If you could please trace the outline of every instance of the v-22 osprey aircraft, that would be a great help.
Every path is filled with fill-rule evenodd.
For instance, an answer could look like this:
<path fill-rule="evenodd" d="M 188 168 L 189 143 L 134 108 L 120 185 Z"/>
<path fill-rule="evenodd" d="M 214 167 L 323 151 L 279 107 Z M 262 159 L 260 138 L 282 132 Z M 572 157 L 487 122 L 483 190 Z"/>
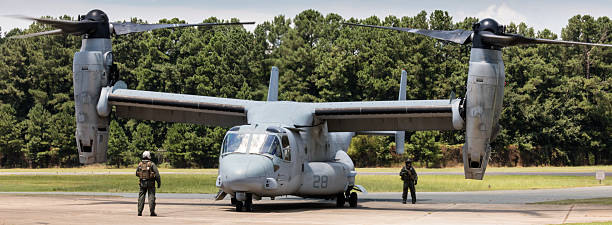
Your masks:
<path fill-rule="evenodd" d="M 80 163 L 88 164 L 105 162 L 108 142 L 109 118 L 113 106 L 118 117 L 230 127 L 224 138 L 219 159 L 219 169 L 216 185 L 220 190 L 217 199 L 223 199 L 228 193 L 237 211 L 252 211 L 252 200 L 285 195 L 318 198 L 335 199 L 338 207 L 344 206 L 348 199 L 350 207 L 357 207 L 358 196 L 353 190 L 366 191 L 354 182 L 356 174 L 353 162 L 346 152 L 352 137 L 359 134 L 392 135 L 396 137 L 398 155 L 404 152 L 404 130 L 465 130 L 465 143 L 463 151 L 465 179 L 483 179 L 490 153 L 490 143 L 499 131 L 499 117 L 501 113 L 505 79 L 501 48 L 523 44 L 576 44 L 612 47 L 612 45 L 529 38 L 515 34 L 507 34 L 495 20 L 485 19 L 473 25 L 473 31 L 461 30 L 445 31 L 376 26 L 345 23 L 345 25 L 396 30 L 424 35 L 441 40 L 461 44 L 472 44 L 468 75 L 466 97 L 441 100 L 405 100 L 406 72 L 402 71 L 399 100 L 313 103 L 278 101 L 278 68 L 272 68 L 267 101 L 259 101 L 168 93 L 134 90 L 128 89 L 125 83 L 116 79 L 116 68 L 113 63 L 110 35 L 120 35 L 157 29 L 198 26 L 237 25 L 254 23 L 154 24 L 114 23 L 101 10 L 93 10 L 76 21 L 71 21 L 24 17 L 59 29 L 55 30 L 12 37 L 21 38 L 52 34 L 65 34 L 82 35 L 81 50 L 75 54 L 73 64 L 73 78 L 76 121 L 76 139 Z"/>

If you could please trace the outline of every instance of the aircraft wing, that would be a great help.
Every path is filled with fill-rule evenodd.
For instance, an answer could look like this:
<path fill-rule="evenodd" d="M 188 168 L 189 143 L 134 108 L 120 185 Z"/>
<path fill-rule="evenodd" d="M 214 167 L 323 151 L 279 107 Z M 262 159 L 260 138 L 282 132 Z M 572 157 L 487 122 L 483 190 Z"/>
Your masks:
<path fill-rule="evenodd" d="M 381 131 L 423 130 L 453 130 L 452 111 L 452 105 L 448 99 L 446 100 L 425 100 L 381 101 L 349 102 L 315 103 L 314 111 L 315 123 L 327 122 L 328 131 L 333 132 Z"/>
<path fill-rule="evenodd" d="M 224 126 L 228 127 L 233 126 L 247 124 L 247 106 L 260 103 L 261 102 L 247 100 L 201 96 L 147 91 L 124 89 L 114 89 L 107 94 L 108 104 L 116 106 L 116 115 L 120 117 L 147 120 L 188 123 L 217 126 Z"/>

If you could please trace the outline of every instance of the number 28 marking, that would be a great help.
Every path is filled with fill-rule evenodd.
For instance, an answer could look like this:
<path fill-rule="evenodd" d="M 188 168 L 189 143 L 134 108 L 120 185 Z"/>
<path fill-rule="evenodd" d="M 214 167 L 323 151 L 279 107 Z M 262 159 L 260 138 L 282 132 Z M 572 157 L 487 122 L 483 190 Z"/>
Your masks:
<path fill-rule="evenodd" d="M 313 188 L 327 188 L 328 184 L 328 176 L 325 175 L 321 176 L 317 175 L 313 175 Z"/>

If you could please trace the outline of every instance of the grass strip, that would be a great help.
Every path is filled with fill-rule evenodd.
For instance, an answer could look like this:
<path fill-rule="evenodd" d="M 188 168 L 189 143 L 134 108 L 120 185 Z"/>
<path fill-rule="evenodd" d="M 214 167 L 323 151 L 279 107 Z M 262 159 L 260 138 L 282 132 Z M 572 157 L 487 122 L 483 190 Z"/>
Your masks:
<path fill-rule="evenodd" d="M 608 197 L 606 198 L 601 198 L 581 199 L 572 199 L 553 201 L 549 201 L 533 203 L 534 204 L 544 204 L 561 205 L 582 204 L 587 204 L 608 205 L 612 205 L 612 197 Z"/>
<path fill-rule="evenodd" d="M 467 180 L 461 175 L 423 175 L 418 179 L 417 192 L 450 192 L 473 191 L 502 190 L 514 190 L 600 186 L 599 182 L 591 177 L 563 176 L 539 176 L 507 175 L 489 176 L 482 180 Z M 133 192 L 138 192 L 138 179 L 133 175 L 72 175 L 68 176 L 54 175 L 6 175 L 0 177 L 0 192 Z M 163 193 L 216 193 L 217 189 L 215 185 L 216 174 L 164 174 L 162 178 L 162 188 L 157 191 Z M 372 176 L 357 176 L 356 183 L 362 185 L 370 192 L 401 192 L 402 182 L 398 176 L 392 175 L 374 175 Z M 612 185 L 612 180 L 607 180 L 601 185 Z"/>
<path fill-rule="evenodd" d="M 25 175 L 10 175 L 6 176 L 0 176 L 0 191 L 5 192 L 105 192 L 139 192 L 138 178 L 133 175 L 72 175 L 68 176 L 48 175 L 39 176 Z M 167 175 L 162 175 L 162 188 L 158 189 L 157 192 L 166 193 L 214 193 L 218 190 L 215 186 L 216 175 L 204 174 L 169 174 Z"/>
<path fill-rule="evenodd" d="M 612 225 L 612 221 L 607 221 L 605 222 L 599 222 L 583 223 L 563 223 L 563 225 Z"/>
<path fill-rule="evenodd" d="M 425 175 L 419 176 L 419 180 L 416 187 L 417 191 L 428 192 L 451 192 L 474 191 L 503 190 L 515 190 L 538 189 L 600 186 L 599 182 L 592 177 L 564 176 L 546 176 L 524 175 L 506 175 L 486 176 L 484 180 L 472 180 L 464 179 L 464 175 Z M 370 192 L 401 192 L 403 184 L 399 176 L 393 175 L 376 175 L 374 176 L 356 176 L 356 183 L 364 186 Z M 605 180 L 601 185 L 612 185 L 612 180 Z"/>
<path fill-rule="evenodd" d="M 566 167 L 488 167 L 486 172 L 594 172 L 598 170 L 604 170 L 602 171 L 612 172 L 612 165 L 607 165 L 605 166 L 588 166 Z M 451 168 L 416 168 L 417 172 L 459 172 L 464 173 L 464 167 L 453 167 Z M 359 172 L 395 172 L 399 173 L 400 167 L 394 168 L 357 168 L 356 170 Z"/>

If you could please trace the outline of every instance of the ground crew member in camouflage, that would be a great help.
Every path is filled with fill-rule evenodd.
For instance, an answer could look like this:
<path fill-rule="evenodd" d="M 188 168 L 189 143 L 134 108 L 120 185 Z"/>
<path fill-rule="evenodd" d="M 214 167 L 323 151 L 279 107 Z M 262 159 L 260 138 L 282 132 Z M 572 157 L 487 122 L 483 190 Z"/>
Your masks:
<path fill-rule="evenodd" d="M 144 206 L 145 200 L 145 196 L 148 191 L 148 197 L 150 213 L 150 216 L 157 216 L 155 212 L 155 189 L 155 182 L 157 182 L 157 188 L 161 188 L 161 178 L 157 167 L 151 160 L 150 151 L 144 151 L 142 157 L 142 161 L 138 165 L 136 172 L 136 176 L 139 177 L 139 183 L 140 189 L 138 201 L 138 216 L 141 216 Z"/>
<path fill-rule="evenodd" d="M 410 189 L 412 204 L 416 204 L 416 200 L 415 185 L 417 184 L 418 178 L 417 174 L 415 170 L 412 166 L 412 162 L 409 158 L 409 160 L 406 160 L 405 165 L 401 170 L 400 175 L 401 179 L 404 181 L 403 186 L 402 203 L 406 205 L 408 187 Z"/>

